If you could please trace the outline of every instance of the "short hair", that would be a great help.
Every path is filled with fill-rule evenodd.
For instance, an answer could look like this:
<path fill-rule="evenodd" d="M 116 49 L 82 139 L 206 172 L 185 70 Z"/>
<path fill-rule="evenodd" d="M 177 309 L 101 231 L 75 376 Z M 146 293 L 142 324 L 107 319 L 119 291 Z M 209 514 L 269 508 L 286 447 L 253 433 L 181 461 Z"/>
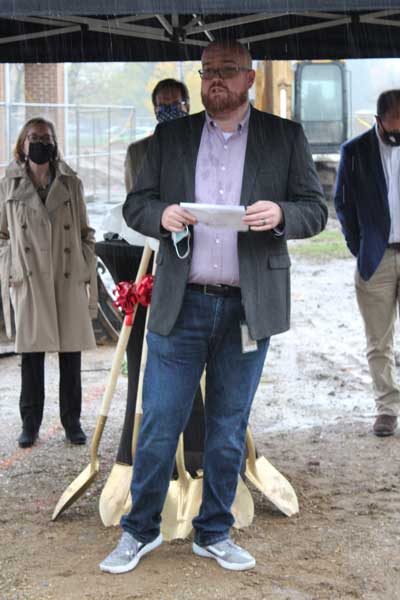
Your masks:
<path fill-rule="evenodd" d="M 56 133 L 55 126 L 51 121 L 40 116 L 38 116 L 29 119 L 23 126 L 20 131 L 17 138 L 13 151 L 13 155 L 15 159 L 21 162 L 24 162 L 26 157 L 23 149 L 23 145 L 27 136 L 29 129 L 37 125 L 42 125 L 47 126 L 50 130 L 54 141 L 55 149 L 53 155 L 52 160 L 56 160 L 60 158 L 58 149 L 58 145 Z"/>
<path fill-rule="evenodd" d="M 223 39 L 216 40 L 210 43 L 203 51 L 202 56 L 202 60 L 205 53 L 209 50 L 215 48 L 220 48 L 232 51 L 242 56 L 247 64 L 248 67 L 252 68 L 252 57 L 250 51 L 243 44 L 238 41 L 234 39 L 227 38 Z"/>
<path fill-rule="evenodd" d="M 400 89 L 393 89 L 382 92 L 378 98 L 377 103 L 377 116 L 382 119 L 388 116 L 400 117 Z"/>
<path fill-rule="evenodd" d="M 189 92 L 187 86 L 182 82 L 172 78 L 168 78 L 158 82 L 154 88 L 151 96 L 152 100 L 153 106 L 156 107 L 157 95 L 165 90 L 170 89 L 178 90 L 181 95 L 182 99 L 185 103 L 189 103 Z"/>

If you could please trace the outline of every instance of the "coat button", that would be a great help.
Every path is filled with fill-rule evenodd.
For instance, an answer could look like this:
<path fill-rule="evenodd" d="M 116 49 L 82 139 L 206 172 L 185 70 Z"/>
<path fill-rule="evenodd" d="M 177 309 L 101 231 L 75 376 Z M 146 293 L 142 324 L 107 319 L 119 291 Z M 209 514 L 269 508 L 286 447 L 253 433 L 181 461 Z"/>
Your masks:
<path fill-rule="evenodd" d="M 25 223 L 21 225 L 22 229 L 25 229 L 23 230 L 27 229 L 27 224 Z"/>
<path fill-rule="evenodd" d="M 69 224 L 65 224 L 64 227 L 65 230 L 70 230 L 70 225 Z"/>
<path fill-rule="evenodd" d="M 71 249 L 69 247 L 65 247 L 67 248 L 64 248 L 64 252 L 67 254 L 70 254 L 71 253 Z"/>
<path fill-rule="evenodd" d="M 33 276 L 32 275 L 32 271 L 30 270 L 31 271 L 27 271 L 26 275 L 29 277 Z"/>
<path fill-rule="evenodd" d="M 30 252 L 30 247 L 26 246 L 28 247 L 25 247 L 25 252 L 28 253 Z"/>
<path fill-rule="evenodd" d="M 64 275 L 65 278 L 68 279 L 70 275 L 70 273 L 69 272 L 65 272 Z"/>

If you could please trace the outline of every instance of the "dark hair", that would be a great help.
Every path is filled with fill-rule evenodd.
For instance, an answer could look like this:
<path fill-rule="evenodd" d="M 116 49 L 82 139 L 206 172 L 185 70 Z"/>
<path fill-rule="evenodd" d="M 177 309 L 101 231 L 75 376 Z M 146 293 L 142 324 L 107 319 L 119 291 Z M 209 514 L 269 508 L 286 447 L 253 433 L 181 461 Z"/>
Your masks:
<path fill-rule="evenodd" d="M 400 89 L 396 89 L 392 90 L 388 90 L 380 94 L 380 95 L 377 101 L 377 116 L 383 119 L 388 116 L 400 117 Z"/>
<path fill-rule="evenodd" d="M 13 155 L 15 159 L 21 162 L 25 162 L 25 154 L 23 150 L 23 145 L 30 129 L 37 125 L 42 125 L 46 126 L 50 129 L 54 142 L 55 147 L 53 156 L 53 160 L 57 160 L 59 157 L 57 138 L 54 124 L 49 120 L 45 119 L 44 117 L 38 116 L 30 119 L 24 124 L 18 135 L 15 146 L 13 151 Z"/>
<path fill-rule="evenodd" d="M 182 82 L 172 78 L 168 78 L 158 82 L 154 88 L 152 94 L 152 101 L 154 108 L 156 105 L 157 95 L 167 89 L 175 89 L 180 92 L 183 101 L 187 103 L 189 102 L 189 92 L 187 86 Z"/>

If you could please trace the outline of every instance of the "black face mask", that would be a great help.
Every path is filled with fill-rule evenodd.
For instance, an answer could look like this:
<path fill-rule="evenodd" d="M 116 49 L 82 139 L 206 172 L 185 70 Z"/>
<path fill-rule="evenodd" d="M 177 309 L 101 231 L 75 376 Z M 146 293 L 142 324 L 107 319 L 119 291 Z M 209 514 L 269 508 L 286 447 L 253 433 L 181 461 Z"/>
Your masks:
<path fill-rule="evenodd" d="M 380 121 L 380 125 L 382 133 L 382 137 L 385 143 L 393 147 L 396 147 L 400 146 L 400 131 L 387 131 L 384 127 L 381 120 Z"/>
<path fill-rule="evenodd" d="M 46 145 L 41 142 L 30 142 L 29 147 L 28 158 L 36 164 L 41 165 L 46 163 L 50 161 L 54 156 L 55 148 L 54 144 L 46 144 Z"/>

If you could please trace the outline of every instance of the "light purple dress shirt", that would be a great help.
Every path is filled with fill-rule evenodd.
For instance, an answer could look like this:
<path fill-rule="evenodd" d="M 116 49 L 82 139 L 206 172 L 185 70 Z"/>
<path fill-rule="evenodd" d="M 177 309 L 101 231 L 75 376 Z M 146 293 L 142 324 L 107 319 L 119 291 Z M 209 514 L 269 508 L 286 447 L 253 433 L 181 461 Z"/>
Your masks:
<path fill-rule="evenodd" d="M 237 131 L 229 135 L 223 132 L 207 113 L 203 129 L 196 165 L 195 190 L 195 203 L 202 203 L 228 205 L 240 205 L 242 183 L 250 113 L 250 106 L 243 119 L 239 122 Z M 235 286 L 240 286 L 237 240 L 237 232 L 227 229 L 219 229 L 197 223 L 194 227 L 192 259 L 188 282 L 204 284 L 225 284 Z"/>

